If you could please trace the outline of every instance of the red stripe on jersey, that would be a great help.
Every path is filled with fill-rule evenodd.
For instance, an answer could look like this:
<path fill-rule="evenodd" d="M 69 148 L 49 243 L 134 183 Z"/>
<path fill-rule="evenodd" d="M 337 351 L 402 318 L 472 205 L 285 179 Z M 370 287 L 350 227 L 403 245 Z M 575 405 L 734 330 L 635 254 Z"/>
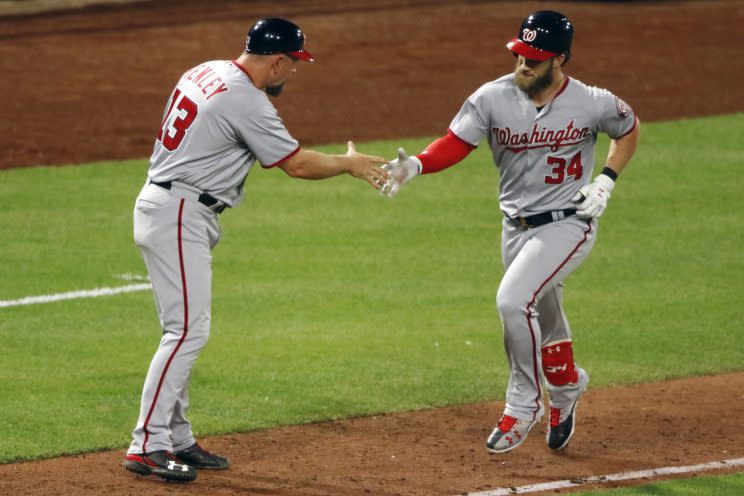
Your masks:
<path fill-rule="evenodd" d="M 283 158 L 276 162 L 272 164 L 268 165 L 260 165 L 264 168 L 271 168 L 276 166 L 285 162 L 291 158 L 300 151 L 301 147 L 299 145 L 295 150 Z"/>
<path fill-rule="evenodd" d="M 516 147 L 508 147 L 505 149 L 513 153 L 518 153 L 530 149 L 534 149 L 546 147 L 558 149 L 557 148 L 567 147 L 577 145 L 583 143 L 583 141 L 577 141 L 579 142 L 563 143 L 558 144 L 550 143 L 530 146 Z"/>
<path fill-rule="evenodd" d="M 637 119 L 635 113 L 633 114 L 634 120 L 632 127 L 626 132 L 620 136 L 616 138 L 612 138 L 616 140 L 617 140 L 622 138 L 628 135 L 634 131 L 637 125 Z"/>

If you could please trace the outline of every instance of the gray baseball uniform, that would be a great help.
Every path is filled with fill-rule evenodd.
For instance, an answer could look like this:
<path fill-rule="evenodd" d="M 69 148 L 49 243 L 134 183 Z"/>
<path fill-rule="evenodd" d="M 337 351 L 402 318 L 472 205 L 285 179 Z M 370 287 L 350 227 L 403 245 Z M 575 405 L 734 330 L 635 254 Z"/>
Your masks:
<path fill-rule="evenodd" d="M 218 242 L 221 231 L 217 216 L 224 208 L 234 206 L 242 200 L 244 182 L 253 163 L 257 160 L 266 168 L 283 162 L 299 150 L 298 142 L 287 131 L 265 92 L 254 86 L 248 73 L 234 61 L 210 61 L 185 72 L 169 98 L 151 159 L 147 182 L 137 198 L 134 210 L 134 239 L 142 254 L 150 276 L 163 335 L 148 372 L 143 389 L 139 417 L 128 452 L 132 454 L 162 450 L 178 451 L 195 444 L 191 426 L 185 415 L 189 400 L 188 389 L 192 368 L 209 335 L 211 299 L 211 251 Z"/>
<path fill-rule="evenodd" d="M 523 420 L 534 420 L 543 415 L 541 376 L 546 377 L 551 407 L 564 408 L 575 400 L 577 390 L 585 386 L 589 376 L 574 365 L 572 354 L 569 363 L 554 360 L 553 355 L 559 355 L 563 342 L 570 345 L 571 333 L 562 305 L 562 283 L 586 258 L 596 240 L 597 220 L 583 220 L 572 215 L 576 206 L 570 199 L 591 180 L 597 134 L 603 132 L 617 139 L 632 131 L 636 120 L 632 110 L 622 101 L 606 90 L 588 86 L 569 76 L 553 100 L 540 109 L 516 86 L 514 73 L 484 85 L 468 98 L 450 125 L 450 130 L 462 140 L 475 146 L 486 136 L 500 174 L 500 207 L 503 212 L 502 255 L 506 271 L 497 294 L 497 304 L 504 327 L 504 341 L 510 369 L 505 414 Z M 527 225 L 535 214 L 549 215 L 552 221 L 533 228 Z"/>

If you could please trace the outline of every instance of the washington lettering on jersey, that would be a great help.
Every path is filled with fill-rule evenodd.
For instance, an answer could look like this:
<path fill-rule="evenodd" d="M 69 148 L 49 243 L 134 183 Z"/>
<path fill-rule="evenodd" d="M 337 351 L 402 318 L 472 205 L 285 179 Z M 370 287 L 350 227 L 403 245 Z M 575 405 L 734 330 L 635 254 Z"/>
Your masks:
<path fill-rule="evenodd" d="M 221 77 L 217 73 L 214 68 L 206 64 L 202 64 L 186 72 L 181 78 L 193 82 L 202 92 L 208 100 L 215 95 L 228 91 L 229 89 Z"/>
<path fill-rule="evenodd" d="M 468 98 L 450 124 L 449 130 L 461 139 L 475 147 L 487 136 L 494 164 L 499 168 L 499 201 L 502 212 L 508 217 L 527 216 L 543 212 L 574 208 L 575 204 L 572 199 L 582 186 L 589 183 L 595 160 L 596 136 L 603 132 L 613 139 L 618 139 L 630 132 L 635 124 L 635 117 L 632 109 L 607 90 L 589 86 L 568 76 L 560 90 L 541 111 L 537 111 L 534 103 L 516 84 L 515 75 L 511 73 L 483 85 Z"/>
<path fill-rule="evenodd" d="M 549 129 L 542 127 L 539 131 L 537 122 L 530 133 L 522 133 L 514 132 L 507 126 L 502 128 L 494 127 L 492 131 L 498 143 L 503 146 L 506 146 L 509 151 L 516 153 L 523 151 L 529 148 L 549 147 L 550 150 L 556 152 L 561 146 L 571 146 L 581 143 L 584 139 L 592 134 L 591 130 L 587 127 L 581 128 L 574 127 L 574 120 L 571 120 L 568 125 L 561 129 Z M 570 141 L 566 143 L 562 142 Z"/>

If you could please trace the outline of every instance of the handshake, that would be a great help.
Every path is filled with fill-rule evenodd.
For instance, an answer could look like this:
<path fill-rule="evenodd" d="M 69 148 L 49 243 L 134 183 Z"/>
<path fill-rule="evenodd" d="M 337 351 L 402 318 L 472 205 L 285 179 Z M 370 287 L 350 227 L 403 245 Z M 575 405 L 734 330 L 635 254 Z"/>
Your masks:
<path fill-rule="evenodd" d="M 582 187 L 571 199 L 576 205 L 576 215 L 581 218 L 595 218 L 600 217 L 606 208 L 612 190 L 614 186 L 614 179 L 607 175 L 603 173 L 597 176 L 594 181 Z M 422 162 L 415 156 L 409 156 L 403 148 L 398 148 L 398 158 L 384 164 L 381 168 L 388 174 L 388 179 L 381 185 L 382 180 L 378 179 L 379 191 L 380 195 L 390 198 L 394 197 L 402 186 L 422 172 Z"/>
<path fill-rule="evenodd" d="M 401 186 L 407 183 L 417 175 L 421 173 L 422 165 L 420 160 L 415 156 L 409 157 L 403 148 L 398 148 L 398 157 L 382 166 L 382 169 L 386 171 L 389 177 L 387 181 L 380 187 L 379 191 L 380 195 L 390 198 L 394 197 L 397 193 Z"/>

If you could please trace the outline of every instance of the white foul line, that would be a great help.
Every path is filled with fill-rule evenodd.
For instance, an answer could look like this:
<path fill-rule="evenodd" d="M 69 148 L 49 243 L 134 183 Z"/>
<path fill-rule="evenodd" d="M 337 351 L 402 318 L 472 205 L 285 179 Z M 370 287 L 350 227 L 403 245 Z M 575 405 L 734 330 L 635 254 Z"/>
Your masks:
<path fill-rule="evenodd" d="M 0 300 L 0 308 L 46 303 L 64 300 L 87 298 L 93 298 L 103 296 L 139 291 L 148 290 L 152 287 L 150 283 L 143 283 L 124 286 L 99 288 L 46 295 L 32 296 L 14 300 Z"/>
<path fill-rule="evenodd" d="M 523 494 L 540 492 L 580 486 L 584 484 L 592 484 L 657 477 L 658 476 L 698 472 L 727 468 L 744 465 L 744 458 L 738 458 L 695 465 L 675 467 L 667 467 L 599 476 L 594 476 L 571 480 L 563 480 L 537 484 L 518 487 L 500 488 L 483 492 L 467 493 L 467 496 L 507 496 L 515 494 Z"/>

